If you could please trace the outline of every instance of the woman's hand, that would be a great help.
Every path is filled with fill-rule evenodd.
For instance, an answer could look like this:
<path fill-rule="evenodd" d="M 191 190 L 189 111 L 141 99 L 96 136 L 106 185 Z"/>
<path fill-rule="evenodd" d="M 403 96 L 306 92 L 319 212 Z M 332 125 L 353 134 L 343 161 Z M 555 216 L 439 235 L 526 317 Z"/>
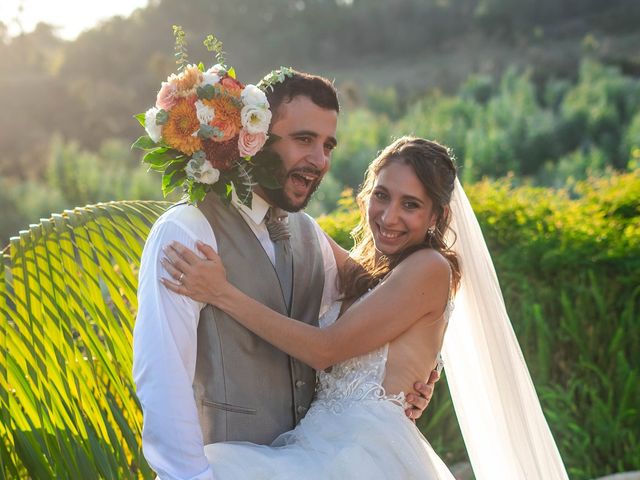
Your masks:
<path fill-rule="evenodd" d="M 230 285 L 227 281 L 225 268 L 216 252 L 209 246 L 201 242 L 196 243 L 198 250 L 205 256 L 204 260 L 193 251 L 179 242 L 173 242 L 163 248 L 165 256 L 160 260 L 163 266 L 171 276 L 172 280 L 165 278 L 160 279 L 164 286 L 173 292 L 187 296 L 197 301 L 217 305 Z"/>

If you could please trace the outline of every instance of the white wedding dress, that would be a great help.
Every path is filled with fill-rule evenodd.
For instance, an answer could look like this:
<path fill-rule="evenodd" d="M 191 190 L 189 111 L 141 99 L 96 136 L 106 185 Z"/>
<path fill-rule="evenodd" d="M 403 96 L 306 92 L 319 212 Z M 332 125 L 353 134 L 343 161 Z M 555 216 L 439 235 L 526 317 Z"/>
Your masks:
<path fill-rule="evenodd" d="M 295 429 L 279 436 L 270 446 L 258 445 L 246 442 L 230 442 L 205 445 L 205 453 L 212 467 L 216 480 L 253 480 L 258 479 L 281 480 L 347 480 L 351 479 L 384 480 L 399 479 L 454 480 L 453 476 L 414 424 L 405 415 L 404 393 L 387 395 L 382 385 L 384 379 L 388 348 L 388 344 L 372 352 L 334 365 L 330 372 L 320 371 L 317 375 L 317 393 L 306 416 Z M 324 327 L 334 322 L 339 315 L 340 303 L 335 303 L 320 319 L 320 326 Z M 447 321 L 453 306 L 450 301 L 444 314 Z"/>

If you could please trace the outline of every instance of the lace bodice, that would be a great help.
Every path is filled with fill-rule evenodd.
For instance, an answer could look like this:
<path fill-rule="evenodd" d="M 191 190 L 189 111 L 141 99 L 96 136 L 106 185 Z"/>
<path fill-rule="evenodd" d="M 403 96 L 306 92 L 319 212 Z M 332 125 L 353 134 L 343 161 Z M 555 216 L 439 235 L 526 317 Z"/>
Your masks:
<path fill-rule="evenodd" d="M 389 345 L 388 343 L 380 348 L 366 354 L 346 360 L 333 366 L 329 371 L 317 371 L 317 389 L 314 403 L 315 407 L 325 407 L 338 412 L 351 402 L 367 400 L 388 400 L 405 407 L 405 392 L 394 395 L 388 395 L 382 385 L 384 379 Z M 319 320 L 319 327 L 324 328 L 332 324 L 338 318 L 341 306 L 341 302 L 335 302 Z M 454 303 L 449 302 L 444 313 L 447 322 Z"/>
<path fill-rule="evenodd" d="M 354 401 L 360 401 L 368 399 L 380 399 L 387 398 L 402 405 L 404 401 L 404 394 L 388 397 L 382 385 L 384 378 L 388 349 L 388 343 L 382 347 L 366 354 L 346 360 L 333 366 L 329 371 L 317 371 L 317 387 L 315 404 L 327 407 L 335 411 Z M 341 302 L 335 302 L 319 321 L 320 328 L 324 328 L 335 322 L 338 317 L 341 306 Z"/>

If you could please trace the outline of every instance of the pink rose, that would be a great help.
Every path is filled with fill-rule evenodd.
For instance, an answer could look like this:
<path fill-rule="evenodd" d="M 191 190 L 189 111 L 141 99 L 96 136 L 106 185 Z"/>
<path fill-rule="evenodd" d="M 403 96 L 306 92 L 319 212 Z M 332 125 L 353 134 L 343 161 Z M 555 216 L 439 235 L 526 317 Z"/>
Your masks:
<path fill-rule="evenodd" d="M 177 100 L 176 94 L 177 90 L 176 85 L 172 83 L 166 82 L 162 82 L 162 86 L 157 95 L 156 103 L 156 107 L 163 109 L 167 111 L 171 109 L 175 104 Z"/>
<path fill-rule="evenodd" d="M 228 76 L 226 76 L 220 81 L 221 85 L 231 90 L 241 91 L 244 87 L 241 83 L 234 79 Z"/>
<path fill-rule="evenodd" d="M 249 133 L 244 127 L 240 131 L 238 141 L 238 146 L 239 152 L 242 157 L 253 156 L 263 147 L 267 139 L 267 135 L 265 133 L 261 132 L 253 134 Z"/>

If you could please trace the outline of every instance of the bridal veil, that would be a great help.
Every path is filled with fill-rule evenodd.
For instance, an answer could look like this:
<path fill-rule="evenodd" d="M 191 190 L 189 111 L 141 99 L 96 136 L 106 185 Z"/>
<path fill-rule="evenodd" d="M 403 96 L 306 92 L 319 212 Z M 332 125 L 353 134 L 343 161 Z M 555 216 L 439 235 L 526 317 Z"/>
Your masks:
<path fill-rule="evenodd" d="M 507 313 L 494 267 L 476 217 L 458 180 L 457 179 L 451 204 L 452 214 L 452 228 L 457 236 L 453 249 L 461 257 L 462 281 L 458 292 L 443 349 L 447 379 L 457 416 L 475 475 L 477 480 L 567 480 L 568 476 L 542 410 L 526 364 Z"/>

